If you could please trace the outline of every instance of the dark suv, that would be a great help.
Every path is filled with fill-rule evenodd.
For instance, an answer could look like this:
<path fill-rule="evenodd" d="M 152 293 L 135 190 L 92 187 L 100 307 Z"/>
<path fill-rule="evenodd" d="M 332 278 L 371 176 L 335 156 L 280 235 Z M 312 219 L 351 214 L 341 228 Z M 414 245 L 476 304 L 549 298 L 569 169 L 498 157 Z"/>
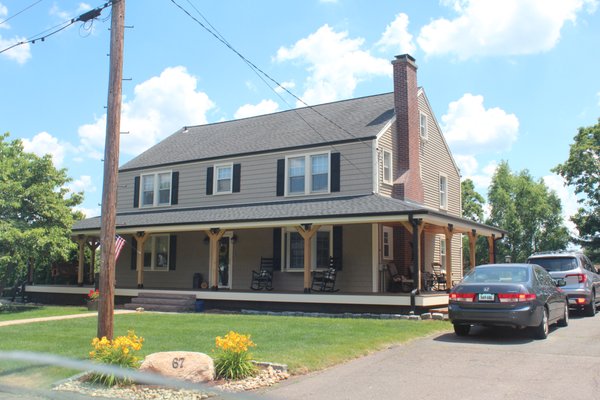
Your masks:
<path fill-rule="evenodd" d="M 583 309 L 586 315 L 593 316 L 596 314 L 596 309 L 600 300 L 600 276 L 592 263 L 585 255 L 580 252 L 574 251 L 555 251 L 549 252 L 536 253 L 528 258 L 528 263 L 536 264 L 541 266 L 549 272 L 554 280 L 565 279 L 566 285 L 560 288 L 567 294 L 570 307 Z"/>

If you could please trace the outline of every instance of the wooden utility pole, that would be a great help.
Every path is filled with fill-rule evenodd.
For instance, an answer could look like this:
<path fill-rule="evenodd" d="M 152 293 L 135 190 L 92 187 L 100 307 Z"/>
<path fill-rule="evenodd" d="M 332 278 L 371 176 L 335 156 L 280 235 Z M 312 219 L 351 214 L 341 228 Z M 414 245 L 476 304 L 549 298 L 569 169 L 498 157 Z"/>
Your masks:
<path fill-rule="evenodd" d="M 103 188 L 101 214 L 101 259 L 99 288 L 100 293 L 97 336 L 112 339 L 114 331 L 114 305 L 115 257 L 116 209 L 120 130 L 120 123 L 122 96 L 122 81 L 124 34 L 125 0 L 114 0 L 112 6 L 109 85 L 107 109 L 107 123 L 105 143 Z"/>

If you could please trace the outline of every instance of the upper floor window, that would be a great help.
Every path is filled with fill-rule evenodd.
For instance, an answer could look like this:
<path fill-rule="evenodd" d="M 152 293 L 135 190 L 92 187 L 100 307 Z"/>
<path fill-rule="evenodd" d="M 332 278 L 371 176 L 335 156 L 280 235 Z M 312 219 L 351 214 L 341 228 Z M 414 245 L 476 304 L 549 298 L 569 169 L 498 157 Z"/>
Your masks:
<path fill-rule="evenodd" d="M 421 138 L 426 139 L 428 138 L 427 123 L 428 123 L 427 119 L 427 115 L 423 113 L 420 113 L 420 134 Z"/>
<path fill-rule="evenodd" d="M 286 170 L 287 176 L 287 195 L 296 195 L 316 193 L 325 193 L 329 192 L 329 179 L 330 169 L 329 153 L 322 153 L 291 157 L 287 157 L 287 166 Z"/>
<path fill-rule="evenodd" d="M 148 206 L 171 205 L 171 179 L 172 177 L 171 172 L 163 172 L 152 174 L 142 175 L 142 184 L 141 190 L 142 206 Z"/>
<path fill-rule="evenodd" d="M 441 209 L 447 209 L 448 205 L 447 179 L 448 178 L 444 175 L 440 175 L 439 178 L 439 201 L 440 201 L 439 205 Z"/>
<path fill-rule="evenodd" d="M 392 182 L 392 153 L 389 151 L 384 151 L 383 154 L 383 181 L 386 183 L 391 184 Z"/>
<path fill-rule="evenodd" d="M 215 184 L 214 193 L 232 193 L 232 187 L 233 167 L 232 163 L 227 165 L 219 165 L 215 166 Z"/>

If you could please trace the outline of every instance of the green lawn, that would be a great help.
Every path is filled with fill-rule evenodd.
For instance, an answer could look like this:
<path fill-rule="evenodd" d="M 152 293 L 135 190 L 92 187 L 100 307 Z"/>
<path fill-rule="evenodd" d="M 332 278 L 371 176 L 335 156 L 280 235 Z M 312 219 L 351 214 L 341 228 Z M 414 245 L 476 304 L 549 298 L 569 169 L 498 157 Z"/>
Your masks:
<path fill-rule="evenodd" d="M 71 306 L 40 306 L 18 305 L 19 309 L 17 310 L 11 310 L 10 312 L 4 311 L 2 307 L 0 307 L 0 322 L 5 321 L 23 319 L 55 316 L 77 314 L 88 312 L 87 307 L 83 306 L 79 307 Z"/>
<path fill-rule="evenodd" d="M 292 373 L 302 373 L 323 369 L 392 345 L 402 343 L 415 338 L 450 329 L 449 322 L 363 319 L 344 319 L 270 316 L 200 314 L 158 314 L 146 312 L 115 316 L 115 336 L 125 335 L 128 329 L 134 329 L 137 335 L 144 337 L 145 342 L 140 356 L 156 352 L 179 350 L 204 352 L 210 355 L 214 347 L 216 336 L 223 336 L 230 330 L 249 335 L 257 345 L 251 352 L 256 360 L 287 364 Z M 0 350 L 22 350 L 51 353 L 74 358 L 85 358 L 91 349 L 90 342 L 96 333 L 97 325 L 96 318 L 83 318 L 61 321 L 43 322 L 27 325 L 0 327 Z"/>

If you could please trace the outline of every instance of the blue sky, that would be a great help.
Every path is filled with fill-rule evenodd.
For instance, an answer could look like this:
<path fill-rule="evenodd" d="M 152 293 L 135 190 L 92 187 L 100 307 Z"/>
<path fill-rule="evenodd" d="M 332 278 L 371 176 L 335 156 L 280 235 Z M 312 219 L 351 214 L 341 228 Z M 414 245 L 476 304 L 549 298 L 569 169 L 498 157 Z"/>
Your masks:
<path fill-rule="evenodd" d="M 262 1 L 224 1 L 174 0 L 201 21 L 204 16 L 234 48 L 307 103 L 314 104 L 392 91 L 390 62 L 396 54 L 410 53 L 417 59 L 419 86 L 423 86 L 464 177 L 473 179 L 484 196 L 495 166 L 506 159 L 514 172 L 527 168 L 536 179 L 541 178 L 562 197 L 566 215 L 576 212 L 574 196 L 550 170 L 565 160 L 577 128 L 595 124 L 600 114 L 600 21 L 599 0 L 526 0 L 356 1 L 344 0 Z M 181 127 L 295 108 L 296 100 L 267 86 L 243 61 L 168 0 L 127 1 L 126 29 L 124 66 L 123 103 L 122 131 L 120 165 Z M 92 23 L 77 23 L 42 42 L 20 46 L 0 54 L 0 131 L 23 140 L 27 151 L 52 154 L 56 166 L 67 168 L 75 191 L 85 190 L 84 210 L 90 216 L 99 214 L 102 183 L 102 164 L 108 79 L 109 9 Z M 0 0 L 0 51 L 104 3 L 42 0 Z"/>

